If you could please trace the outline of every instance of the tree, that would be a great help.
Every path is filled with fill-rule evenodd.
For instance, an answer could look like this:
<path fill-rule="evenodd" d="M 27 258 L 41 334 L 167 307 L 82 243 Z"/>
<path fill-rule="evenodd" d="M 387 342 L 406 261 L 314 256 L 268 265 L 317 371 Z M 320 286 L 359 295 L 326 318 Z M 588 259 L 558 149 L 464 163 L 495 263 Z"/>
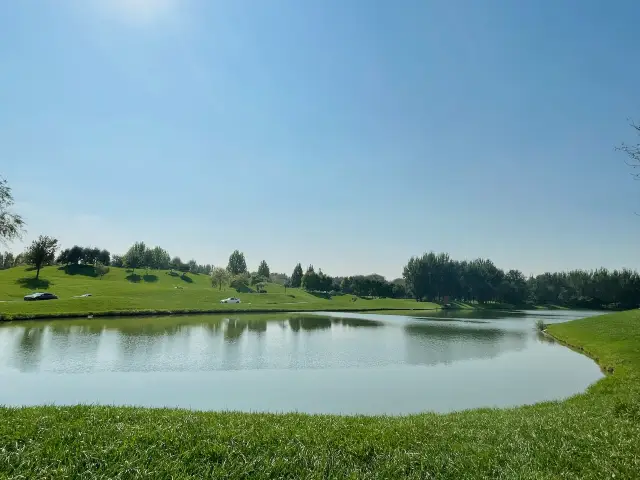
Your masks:
<path fill-rule="evenodd" d="M 266 261 L 262 260 L 258 268 L 257 274 L 267 279 L 269 279 L 270 275 L 270 270 L 268 265 Z"/>
<path fill-rule="evenodd" d="M 124 261 L 123 256 L 119 255 L 114 255 L 112 259 L 111 260 L 111 265 L 118 268 L 122 268 L 124 265 Z"/>
<path fill-rule="evenodd" d="M 190 273 L 194 274 L 198 273 L 198 265 L 195 259 L 191 259 L 188 263 Z"/>
<path fill-rule="evenodd" d="M 291 276 L 290 282 L 290 286 L 293 288 L 300 288 L 302 283 L 303 272 L 302 267 L 300 263 L 298 263 L 295 267 Z"/>
<path fill-rule="evenodd" d="M 86 265 L 94 265 L 100 252 L 100 249 L 91 247 L 87 247 L 83 249 L 82 261 Z"/>
<path fill-rule="evenodd" d="M 268 280 L 269 279 L 263 276 L 258 273 L 252 273 L 250 276 L 250 285 L 256 287 L 257 290 L 260 290 L 260 287 L 257 285 L 263 284 L 264 286 Z"/>
<path fill-rule="evenodd" d="M 157 246 L 149 250 L 149 267 L 155 269 L 165 270 L 170 268 L 171 260 L 169 253 L 165 250 L 158 246 Z"/>
<path fill-rule="evenodd" d="M 2 268 L 4 269 L 8 269 L 13 267 L 14 265 L 15 259 L 14 255 L 10 252 L 5 252 L 3 262 Z"/>
<path fill-rule="evenodd" d="M 640 143 L 629 145 L 624 143 L 616 149 L 621 151 L 627 155 L 629 159 L 627 162 L 628 165 L 635 169 L 640 168 Z M 640 137 L 640 125 L 634 124 L 636 123 L 631 123 L 631 127 L 634 129 L 636 134 Z M 640 179 L 640 173 L 633 173 L 635 178 Z"/>
<path fill-rule="evenodd" d="M 69 251 L 67 258 L 67 263 L 70 264 L 78 264 L 81 259 L 83 255 L 83 248 L 76 245 L 74 245 Z"/>
<path fill-rule="evenodd" d="M 69 263 L 68 259 L 70 251 L 70 249 L 66 249 L 61 251 L 56 260 L 56 263 L 63 265 L 67 265 Z"/>
<path fill-rule="evenodd" d="M 57 249 L 58 243 L 57 239 L 42 235 L 33 241 L 31 245 L 27 250 L 25 254 L 25 261 L 29 264 L 34 265 L 37 270 L 36 277 L 36 281 L 39 277 L 39 274 L 41 269 L 45 264 L 53 262 L 55 258 L 55 253 Z"/>
<path fill-rule="evenodd" d="M 170 267 L 171 269 L 179 271 L 183 263 L 182 262 L 180 258 L 180 257 L 175 256 L 170 262 Z"/>
<path fill-rule="evenodd" d="M 319 287 L 319 280 L 318 275 L 315 271 L 313 265 L 309 265 L 308 269 L 303 276 L 301 284 L 302 288 L 308 291 L 312 291 L 319 290 L 318 285 Z"/>
<path fill-rule="evenodd" d="M 111 258 L 110 253 L 108 250 L 104 249 L 99 252 L 97 256 L 96 261 L 100 263 L 104 266 L 109 266 L 111 262 Z"/>
<path fill-rule="evenodd" d="M 97 261 L 94 266 L 96 274 L 102 279 L 103 276 L 110 271 L 110 270 L 109 266 L 108 266 L 103 263 L 99 261 Z"/>
<path fill-rule="evenodd" d="M 247 272 L 246 260 L 244 254 L 238 250 L 236 250 L 230 255 L 227 269 L 231 275 L 243 274 Z"/>
<path fill-rule="evenodd" d="M 225 269 L 220 267 L 216 267 L 212 269 L 210 276 L 212 284 L 212 286 L 218 286 L 221 291 L 222 286 L 228 282 L 230 277 L 229 272 Z"/>
<path fill-rule="evenodd" d="M 23 228 L 25 223 L 21 216 L 14 213 L 10 210 L 14 203 L 12 192 L 7 182 L 4 178 L 0 177 L 0 242 L 3 243 L 21 238 L 23 232 Z"/>
<path fill-rule="evenodd" d="M 145 260 L 147 248 L 144 242 L 136 242 L 129 249 L 124 256 L 124 262 L 125 266 L 129 268 L 133 271 L 137 268 L 143 267 Z"/>

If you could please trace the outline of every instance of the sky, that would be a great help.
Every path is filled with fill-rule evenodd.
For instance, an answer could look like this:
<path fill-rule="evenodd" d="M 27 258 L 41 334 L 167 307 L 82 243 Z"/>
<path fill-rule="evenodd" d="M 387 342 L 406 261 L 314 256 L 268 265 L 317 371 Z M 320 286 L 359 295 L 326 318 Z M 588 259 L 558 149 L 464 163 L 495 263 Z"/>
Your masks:
<path fill-rule="evenodd" d="M 296 263 L 312 264 L 331 275 L 378 273 L 395 279 L 411 255 L 443 250 L 456 259 L 491 258 L 497 266 L 532 274 L 573 268 L 640 268 L 640 188 L 616 145 L 639 142 L 628 121 L 640 118 L 640 96 L 637 89 L 640 4 L 637 0 L 436 1 L 328 0 L 224 1 L 202 0 L 27 0 L 0 3 L 0 171 L 14 191 L 15 209 L 28 223 L 23 242 L 8 245 L 16 254 L 41 233 L 58 238 L 63 247 L 91 245 L 122 254 L 135 240 L 161 246 L 184 259 L 224 266 L 234 248 L 244 252 L 251 270 L 264 258 L 274 271 L 291 272 Z"/>

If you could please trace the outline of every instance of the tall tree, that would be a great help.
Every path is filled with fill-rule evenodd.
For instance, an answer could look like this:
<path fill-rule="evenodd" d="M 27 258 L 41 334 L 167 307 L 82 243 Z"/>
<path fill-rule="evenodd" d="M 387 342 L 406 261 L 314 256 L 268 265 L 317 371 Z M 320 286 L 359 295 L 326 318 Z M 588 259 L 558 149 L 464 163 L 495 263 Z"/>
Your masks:
<path fill-rule="evenodd" d="M 213 287 L 214 286 L 218 286 L 221 291 L 222 286 L 228 282 L 230 277 L 229 272 L 225 269 L 220 267 L 216 267 L 212 269 L 210 276 Z"/>
<path fill-rule="evenodd" d="M 319 290 L 319 277 L 314 268 L 313 265 L 309 265 L 304 275 L 303 275 L 301 284 L 302 288 L 306 290 L 311 291 Z"/>
<path fill-rule="evenodd" d="M 69 252 L 67 258 L 67 263 L 70 264 L 78 264 L 81 259 L 83 255 L 83 248 L 79 246 L 75 245 L 69 250 Z"/>
<path fill-rule="evenodd" d="M 151 268 L 156 269 L 165 270 L 170 268 L 171 260 L 169 253 L 161 247 L 157 246 L 150 250 Z"/>
<path fill-rule="evenodd" d="M 106 265 L 99 261 L 96 261 L 95 266 L 94 266 L 96 274 L 102 279 L 102 278 L 105 274 L 109 272 L 110 268 Z"/>
<path fill-rule="evenodd" d="M 291 276 L 290 280 L 290 284 L 291 288 L 300 288 L 302 283 L 303 271 L 302 267 L 300 263 L 298 263 L 295 267 Z"/>
<path fill-rule="evenodd" d="M 85 265 L 94 265 L 100 252 L 100 249 L 93 247 L 87 247 L 83 249 L 83 255 L 82 260 Z"/>
<path fill-rule="evenodd" d="M 269 279 L 270 275 L 270 270 L 268 265 L 266 261 L 262 260 L 258 268 L 257 274 L 261 276 L 267 278 L 265 279 Z"/>
<path fill-rule="evenodd" d="M 183 264 L 180 257 L 176 256 L 170 261 L 170 268 L 179 272 Z"/>
<path fill-rule="evenodd" d="M 3 264 L 3 268 L 6 269 L 12 268 L 14 265 L 15 259 L 14 255 L 10 252 L 5 252 Z"/>
<path fill-rule="evenodd" d="M 146 254 L 147 250 L 146 246 L 144 242 L 135 242 L 129 249 L 124 256 L 124 264 L 129 268 L 135 271 L 135 269 L 143 267 L 146 259 Z"/>
<path fill-rule="evenodd" d="M 247 269 L 245 257 L 243 253 L 238 250 L 236 250 L 230 255 L 228 264 L 227 269 L 232 275 L 236 275 L 246 273 Z"/>
<path fill-rule="evenodd" d="M 68 261 L 70 250 L 70 249 L 65 249 L 61 251 L 56 260 L 56 263 L 67 266 L 66 265 L 70 262 Z"/>
<path fill-rule="evenodd" d="M 123 256 L 119 255 L 114 255 L 111 260 L 111 265 L 118 268 L 122 268 L 124 265 L 124 261 Z"/>
<path fill-rule="evenodd" d="M 188 263 L 190 273 L 194 274 L 198 273 L 198 265 L 195 259 L 191 259 Z"/>
<path fill-rule="evenodd" d="M 45 264 L 53 262 L 55 258 L 55 254 L 58 244 L 58 240 L 50 237 L 41 235 L 37 239 L 33 241 L 31 245 L 27 250 L 25 254 L 25 261 L 29 264 L 34 265 L 37 270 L 36 277 L 36 281 L 39 277 L 39 274 L 41 269 Z"/>
<path fill-rule="evenodd" d="M 0 242 L 3 243 L 17 239 L 21 237 L 25 223 L 21 216 L 14 213 L 9 209 L 14 205 L 14 201 L 11 189 L 4 178 L 0 177 Z"/>
<path fill-rule="evenodd" d="M 109 251 L 105 249 L 102 249 L 97 256 L 96 260 L 104 266 L 109 266 L 111 262 L 111 256 Z"/>

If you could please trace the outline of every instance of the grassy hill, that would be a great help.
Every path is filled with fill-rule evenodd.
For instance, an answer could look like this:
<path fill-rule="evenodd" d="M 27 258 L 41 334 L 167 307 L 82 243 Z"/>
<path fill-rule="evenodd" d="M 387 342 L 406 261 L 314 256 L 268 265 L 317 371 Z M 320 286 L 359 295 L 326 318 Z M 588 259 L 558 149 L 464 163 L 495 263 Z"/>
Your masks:
<path fill-rule="evenodd" d="M 0 317 L 9 318 L 72 316 L 95 314 L 174 313 L 229 311 L 312 310 L 436 309 L 437 304 L 412 301 L 408 299 L 368 299 L 345 295 L 325 298 L 297 289 L 288 289 L 276 284 L 267 284 L 265 293 L 241 293 L 229 287 L 212 287 L 208 276 L 195 274 L 181 275 L 174 272 L 153 270 L 137 270 L 134 275 L 129 269 L 113 268 L 103 277 L 99 278 L 92 267 L 77 266 L 66 269 L 51 265 L 42 269 L 39 280 L 35 280 L 35 272 L 29 268 L 19 267 L 0 271 Z M 60 300 L 33 302 L 23 302 L 23 296 L 36 291 L 48 291 L 56 294 Z M 241 305 L 219 304 L 220 300 L 234 295 L 242 300 Z M 77 298 L 86 293 L 91 293 L 91 297 Z"/>

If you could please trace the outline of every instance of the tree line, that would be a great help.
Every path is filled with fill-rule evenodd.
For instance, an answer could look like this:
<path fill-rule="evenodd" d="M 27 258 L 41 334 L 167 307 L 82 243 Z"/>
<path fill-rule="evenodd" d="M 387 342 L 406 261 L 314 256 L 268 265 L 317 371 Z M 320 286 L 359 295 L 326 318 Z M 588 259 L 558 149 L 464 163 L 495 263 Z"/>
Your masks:
<path fill-rule="evenodd" d="M 58 240 L 47 236 L 39 236 L 24 253 L 15 257 L 10 252 L 0 253 L 0 268 L 8 268 L 20 264 L 34 265 L 37 279 L 43 266 L 56 263 L 67 268 L 72 265 L 92 265 L 100 277 L 108 272 L 109 266 L 130 268 L 133 272 L 140 268 L 178 271 L 184 275 L 188 273 L 209 275 L 213 286 L 222 287 L 227 284 L 239 291 L 253 291 L 264 292 L 267 282 L 277 283 L 286 288 L 301 288 L 308 291 L 330 294 L 349 294 L 365 297 L 412 298 L 418 301 L 450 302 L 455 301 L 480 303 L 497 302 L 516 306 L 535 305 L 559 305 L 584 308 L 636 308 L 640 303 L 640 274 L 630 269 L 613 270 L 601 269 L 548 273 L 526 277 L 521 271 L 513 269 L 505 271 L 497 267 L 491 260 L 482 258 L 469 261 L 454 260 L 448 254 L 430 252 L 418 257 L 411 257 L 403 269 L 403 277 L 390 281 L 377 274 L 342 277 L 333 277 L 309 264 L 305 272 L 299 262 L 291 274 L 271 273 L 267 261 L 262 259 L 256 272 L 248 272 L 244 253 L 236 250 L 230 255 L 226 268 L 198 264 L 194 259 L 185 263 L 178 257 L 171 257 L 167 251 L 158 246 L 150 248 L 143 242 L 135 242 L 123 256 L 110 254 L 106 249 L 75 246 L 61 251 L 57 257 Z"/>
<path fill-rule="evenodd" d="M 491 302 L 500 302 L 515 305 L 559 305 L 586 308 L 636 308 L 640 303 L 640 277 L 637 272 L 629 269 L 615 270 L 600 269 L 592 270 L 574 270 L 566 272 L 546 273 L 540 275 L 526 277 L 520 270 L 511 270 L 505 271 L 497 267 L 488 259 L 478 259 L 470 261 L 459 261 L 451 259 L 448 254 L 430 252 L 418 257 L 411 257 L 404 268 L 403 275 L 406 285 L 407 294 L 417 300 L 442 301 L 447 300 L 484 303 Z"/>

